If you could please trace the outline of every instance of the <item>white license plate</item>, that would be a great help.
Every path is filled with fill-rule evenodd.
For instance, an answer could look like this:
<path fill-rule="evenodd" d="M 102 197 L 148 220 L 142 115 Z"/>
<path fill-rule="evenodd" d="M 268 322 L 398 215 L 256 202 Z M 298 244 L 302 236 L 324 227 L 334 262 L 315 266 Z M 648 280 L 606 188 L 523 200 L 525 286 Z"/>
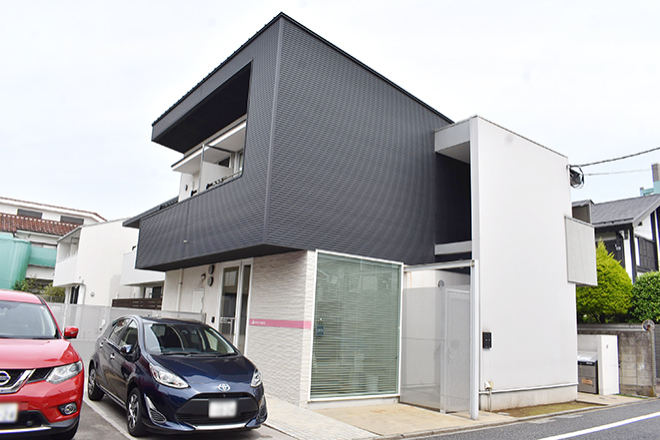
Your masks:
<path fill-rule="evenodd" d="M 229 418 L 236 417 L 237 413 L 237 400 L 213 400 L 213 399 L 209 401 L 209 418 Z"/>
<path fill-rule="evenodd" d="M 0 423 L 15 423 L 18 418 L 18 403 L 0 403 Z"/>

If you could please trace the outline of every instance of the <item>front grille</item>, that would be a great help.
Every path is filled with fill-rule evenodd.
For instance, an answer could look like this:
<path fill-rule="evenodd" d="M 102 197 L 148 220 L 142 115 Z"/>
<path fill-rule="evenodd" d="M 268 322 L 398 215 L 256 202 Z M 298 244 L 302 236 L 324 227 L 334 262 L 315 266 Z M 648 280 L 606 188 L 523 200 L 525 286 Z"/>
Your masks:
<path fill-rule="evenodd" d="M 157 410 L 154 408 L 149 408 L 149 414 L 152 421 L 159 424 L 163 424 L 167 422 L 167 420 L 165 416 Z"/>
<path fill-rule="evenodd" d="M 34 428 L 42 426 L 48 426 L 48 423 L 43 416 L 39 411 L 21 411 L 18 415 L 18 419 L 16 423 L 4 424 L 6 423 L 0 424 L 0 433 L 1 435 L 3 430 L 21 429 L 30 428 Z"/>
<path fill-rule="evenodd" d="M 35 370 L 29 378 L 27 382 L 28 383 L 36 382 L 47 379 L 46 378 L 50 373 L 52 369 L 53 368 L 40 368 Z"/>
<path fill-rule="evenodd" d="M 193 425 L 216 425 L 246 423 L 258 415 L 259 411 L 257 403 L 251 396 L 242 394 L 233 395 L 229 394 L 224 394 L 220 396 L 193 398 L 181 407 L 176 413 L 177 419 L 181 422 Z M 237 416 L 233 418 L 209 418 L 209 399 L 225 398 L 237 400 Z"/>
<path fill-rule="evenodd" d="M 0 384 L 0 388 L 10 388 L 15 385 L 25 370 L 23 369 L 9 369 L 5 370 L 0 370 L 0 372 L 4 372 L 8 374 L 10 378 L 8 382 L 1 385 Z M 6 376 L 2 373 L 0 380 L 5 380 Z"/>

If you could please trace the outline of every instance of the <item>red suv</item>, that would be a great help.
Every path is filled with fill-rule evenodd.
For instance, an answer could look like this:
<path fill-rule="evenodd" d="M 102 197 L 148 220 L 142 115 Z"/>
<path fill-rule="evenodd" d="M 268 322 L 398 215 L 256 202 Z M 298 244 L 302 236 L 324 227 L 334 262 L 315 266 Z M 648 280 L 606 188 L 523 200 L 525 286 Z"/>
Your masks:
<path fill-rule="evenodd" d="M 42 298 L 29 293 L 0 290 L 0 439 L 6 435 L 13 438 L 23 436 L 31 438 L 40 435 L 50 435 L 52 439 L 67 440 L 73 438 L 78 427 L 84 384 L 83 364 L 79 355 L 67 339 L 76 337 L 79 329 L 68 326 L 62 334 L 47 304 Z"/>

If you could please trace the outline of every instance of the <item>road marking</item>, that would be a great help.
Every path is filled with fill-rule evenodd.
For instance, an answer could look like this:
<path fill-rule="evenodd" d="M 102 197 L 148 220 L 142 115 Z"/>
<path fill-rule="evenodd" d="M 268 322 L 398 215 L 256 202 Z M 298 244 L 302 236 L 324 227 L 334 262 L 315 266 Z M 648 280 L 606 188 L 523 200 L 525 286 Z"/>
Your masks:
<path fill-rule="evenodd" d="M 601 431 L 649 419 L 654 418 L 660 416 L 660 412 L 654 413 L 629 419 L 624 420 L 614 423 L 599 426 L 592 428 L 560 435 L 550 437 L 546 437 L 538 440 L 558 440 L 570 438 Z"/>
<path fill-rule="evenodd" d="M 123 427 L 113 420 L 101 407 L 97 402 L 93 402 L 87 398 L 86 392 L 82 401 L 86 404 L 114 428 L 118 431 L 125 437 L 131 440 L 136 440 L 128 434 Z"/>

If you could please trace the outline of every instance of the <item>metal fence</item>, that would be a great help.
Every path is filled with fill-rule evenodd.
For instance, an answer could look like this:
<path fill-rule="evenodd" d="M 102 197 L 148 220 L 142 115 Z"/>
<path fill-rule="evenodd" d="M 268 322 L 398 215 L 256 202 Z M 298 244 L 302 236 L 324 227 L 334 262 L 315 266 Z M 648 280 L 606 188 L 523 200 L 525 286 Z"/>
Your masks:
<path fill-rule="evenodd" d="M 197 313 L 127 308 L 121 308 L 105 306 L 81 305 L 62 303 L 48 303 L 61 329 L 71 326 L 79 328 L 78 337 L 71 342 L 82 357 L 86 366 L 93 352 L 95 341 L 109 324 L 121 316 L 130 315 L 177 318 L 191 320 L 205 321 L 205 313 Z"/>

